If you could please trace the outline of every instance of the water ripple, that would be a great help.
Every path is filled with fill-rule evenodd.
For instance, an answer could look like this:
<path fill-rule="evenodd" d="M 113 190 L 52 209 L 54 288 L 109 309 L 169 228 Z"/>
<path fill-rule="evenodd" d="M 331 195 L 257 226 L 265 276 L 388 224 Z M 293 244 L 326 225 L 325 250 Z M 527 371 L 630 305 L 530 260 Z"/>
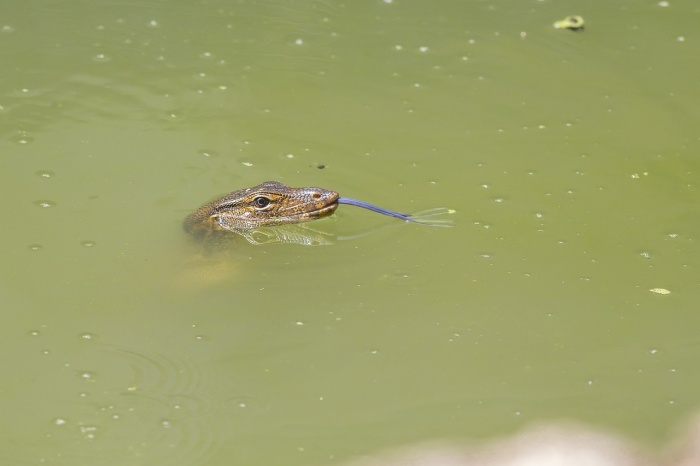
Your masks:
<path fill-rule="evenodd" d="M 132 371 L 132 379 L 122 394 L 133 418 L 150 426 L 150 430 L 138 447 L 141 451 L 140 455 L 147 456 L 152 460 L 175 460 L 183 464 L 193 464 L 202 462 L 218 449 L 214 426 L 218 425 L 210 419 L 216 415 L 215 404 L 211 397 L 207 396 L 207 385 L 199 366 L 192 361 L 171 355 L 138 353 L 131 350 L 115 349 L 115 354 L 123 358 Z M 156 452 L 164 458 L 150 458 Z"/>
<path fill-rule="evenodd" d="M 44 449 L 42 453 L 55 452 L 55 456 L 43 459 L 52 464 L 69 464 L 77 458 L 90 458 L 93 462 L 109 458 L 134 464 L 204 464 L 220 450 L 222 440 L 221 429 L 225 424 L 204 373 L 195 360 L 171 354 L 140 352 L 130 349 L 102 346 L 98 352 L 99 364 L 91 370 L 79 370 L 78 375 L 83 383 L 89 382 L 78 395 L 79 403 L 59 404 L 64 410 L 50 418 L 46 436 L 55 448 Z"/>

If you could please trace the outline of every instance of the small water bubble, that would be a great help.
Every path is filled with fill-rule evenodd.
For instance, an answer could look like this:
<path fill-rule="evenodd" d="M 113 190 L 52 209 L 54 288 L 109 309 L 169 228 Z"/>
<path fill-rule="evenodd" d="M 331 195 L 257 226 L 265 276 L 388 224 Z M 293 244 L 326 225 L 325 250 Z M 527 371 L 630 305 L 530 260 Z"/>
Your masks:
<path fill-rule="evenodd" d="M 82 425 L 84 426 L 80 426 L 80 430 L 84 437 L 89 440 L 93 440 L 96 436 L 96 435 L 98 428 L 97 426 L 87 425 Z"/>
<path fill-rule="evenodd" d="M 38 200 L 33 202 L 34 205 L 43 208 L 51 208 L 56 206 L 56 204 L 54 201 L 46 200 Z"/>
<path fill-rule="evenodd" d="M 96 337 L 96 335 L 88 332 L 86 332 L 81 334 L 80 333 L 79 337 L 81 340 L 88 341 L 93 341 Z"/>
<path fill-rule="evenodd" d="M 55 176 L 54 172 L 47 170 L 38 170 L 40 171 L 36 171 L 35 174 L 36 175 L 42 178 L 47 178 L 45 179 L 51 178 Z"/>
<path fill-rule="evenodd" d="M 49 355 L 51 354 L 51 350 L 45 349 L 47 350 L 43 350 L 42 349 L 41 354 L 45 355 Z"/>
<path fill-rule="evenodd" d="M 377 349 L 372 349 L 368 352 L 372 355 L 376 355 L 379 354 L 379 350 Z"/>
<path fill-rule="evenodd" d="M 499 204 L 504 202 L 504 199 L 499 197 L 500 198 L 494 198 L 493 200 L 494 202 L 499 203 Z"/>
<path fill-rule="evenodd" d="M 427 52 L 429 51 L 429 47 L 425 46 L 420 46 L 418 50 L 423 53 Z"/>
<path fill-rule="evenodd" d="M 246 414 L 257 414 L 268 410 L 269 406 L 263 400 L 253 397 L 242 396 L 228 399 L 225 403 L 228 405 L 239 413 L 246 412 Z"/>
<path fill-rule="evenodd" d="M 649 259 L 651 258 L 651 254 L 647 251 L 643 251 L 639 253 L 640 257 L 642 257 L 644 259 Z"/>
<path fill-rule="evenodd" d="M 403 49 L 402 45 L 395 45 L 394 48 L 395 50 L 400 51 Z"/>
<path fill-rule="evenodd" d="M 657 354 L 658 353 L 658 349 L 653 348 L 649 350 L 649 353 L 653 355 Z"/>
<path fill-rule="evenodd" d="M 303 39 L 299 38 L 295 40 L 295 44 L 298 45 L 303 45 Z"/>
<path fill-rule="evenodd" d="M 67 422 L 66 419 L 62 418 L 56 418 L 51 422 L 55 425 L 58 426 L 62 426 L 66 425 Z"/>
<path fill-rule="evenodd" d="M 206 158 L 218 157 L 219 153 L 215 151 L 203 149 L 196 152 L 199 156 L 208 157 Z"/>
<path fill-rule="evenodd" d="M 537 213 L 535 214 L 536 218 L 541 219 L 543 218 L 543 214 L 541 213 Z"/>
<path fill-rule="evenodd" d="M 96 245 L 96 244 L 94 241 L 86 240 L 80 243 L 82 247 L 90 248 Z"/>
<path fill-rule="evenodd" d="M 204 53 L 200 54 L 200 58 L 207 59 L 211 59 L 213 56 L 211 52 L 202 52 Z"/>
<path fill-rule="evenodd" d="M 87 381 L 94 382 L 95 380 L 96 373 L 91 371 L 84 371 L 79 374 L 80 378 Z"/>
<path fill-rule="evenodd" d="M 18 143 L 23 145 L 28 144 L 34 141 L 34 138 L 30 136 L 25 132 L 21 132 L 15 137 L 14 141 Z M 30 92 L 27 89 L 26 92 Z"/>
<path fill-rule="evenodd" d="M 5 33 L 11 33 L 15 31 L 15 30 L 12 26 L 8 25 L 3 25 L 1 29 L 2 32 Z"/>
<path fill-rule="evenodd" d="M 161 421 L 161 426 L 166 429 L 170 429 L 172 426 L 172 424 L 170 420 L 165 419 Z"/>
<path fill-rule="evenodd" d="M 44 248 L 43 245 L 39 244 L 30 244 L 27 248 L 31 251 L 39 251 L 43 249 Z"/>
<path fill-rule="evenodd" d="M 306 323 L 302 321 L 298 321 L 294 323 L 298 326 L 304 326 L 305 324 Z"/>
<path fill-rule="evenodd" d="M 156 28 L 160 27 L 160 25 L 157 20 L 153 19 L 146 24 L 147 27 L 152 28 Z"/>
<path fill-rule="evenodd" d="M 203 341 L 207 338 L 203 335 L 196 335 L 195 338 L 195 340 L 199 341 Z"/>
<path fill-rule="evenodd" d="M 35 337 L 40 335 L 40 332 L 37 330 L 33 330 L 29 332 L 30 337 L 31 336 L 33 336 Z"/>

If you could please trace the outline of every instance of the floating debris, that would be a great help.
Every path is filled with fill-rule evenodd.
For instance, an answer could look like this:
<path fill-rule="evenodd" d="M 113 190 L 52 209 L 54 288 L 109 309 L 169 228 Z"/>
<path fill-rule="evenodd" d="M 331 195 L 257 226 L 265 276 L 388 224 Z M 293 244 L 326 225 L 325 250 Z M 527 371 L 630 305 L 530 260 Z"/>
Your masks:
<path fill-rule="evenodd" d="M 650 291 L 657 294 L 666 295 L 670 294 L 671 292 L 670 290 L 663 288 L 652 288 L 648 290 Z"/>
<path fill-rule="evenodd" d="M 568 29 L 575 31 L 580 31 L 584 29 L 584 19 L 580 16 L 568 16 L 563 19 L 555 22 L 554 25 L 555 28 Z"/>

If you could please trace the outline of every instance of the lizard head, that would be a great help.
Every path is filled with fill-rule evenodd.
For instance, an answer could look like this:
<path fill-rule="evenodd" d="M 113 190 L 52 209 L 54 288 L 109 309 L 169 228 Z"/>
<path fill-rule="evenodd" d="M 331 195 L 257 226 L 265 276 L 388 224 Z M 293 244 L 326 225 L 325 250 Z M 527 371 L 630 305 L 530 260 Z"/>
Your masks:
<path fill-rule="evenodd" d="M 245 230 L 260 227 L 303 222 L 328 216 L 334 212 L 338 205 L 338 193 L 318 187 L 308 187 L 294 188 L 275 181 L 268 181 L 259 185 L 230 193 L 203 206 L 188 217 L 185 222 L 185 228 L 192 233 L 215 229 L 234 230 Z"/>

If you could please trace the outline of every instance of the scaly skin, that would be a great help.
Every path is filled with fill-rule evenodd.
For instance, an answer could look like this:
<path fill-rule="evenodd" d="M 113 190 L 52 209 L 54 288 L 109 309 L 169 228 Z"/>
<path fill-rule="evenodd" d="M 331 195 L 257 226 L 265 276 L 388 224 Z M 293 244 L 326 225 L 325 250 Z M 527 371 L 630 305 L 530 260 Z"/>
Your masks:
<path fill-rule="evenodd" d="M 267 181 L 257 186 L 232 192 L 225 196 L 205 204 L 187 217 L 184 222 L 184 229 L 193 236 L 205 237 L 218 231 L 236 231 L 247 230 L 259 227 L 303 222 L 331 215 L 338 206 L 339 193 L 321 188 L 313 187 L 294 188 L 275 181 Z"/>

